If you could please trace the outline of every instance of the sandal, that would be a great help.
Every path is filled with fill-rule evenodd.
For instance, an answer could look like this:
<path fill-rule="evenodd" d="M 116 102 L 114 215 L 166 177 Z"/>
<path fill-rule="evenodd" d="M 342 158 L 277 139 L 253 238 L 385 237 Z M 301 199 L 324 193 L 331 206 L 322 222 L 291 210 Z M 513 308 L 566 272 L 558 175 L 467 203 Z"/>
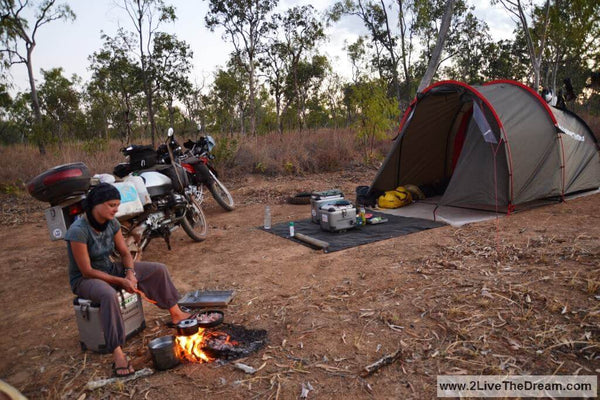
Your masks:
<path fill-rule="evenodd" d="M 113 376 L 117 378 L 120 378 L 129 376 L 133 375 L 136 371 L 131 371 L 132 367 L 131 362 L 128 362 L 127 366 L 123 367 L 116 367 L 115 363 L 112 364 Z M 123 371 L 128 371 L 124 374 Z"/>

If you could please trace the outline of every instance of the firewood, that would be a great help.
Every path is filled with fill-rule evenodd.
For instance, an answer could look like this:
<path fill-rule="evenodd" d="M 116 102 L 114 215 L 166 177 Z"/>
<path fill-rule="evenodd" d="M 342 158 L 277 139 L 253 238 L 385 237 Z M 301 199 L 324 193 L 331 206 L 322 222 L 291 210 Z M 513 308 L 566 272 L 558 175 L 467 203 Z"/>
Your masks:
<path fill-rule="evenodd" d="M 365 377 L 369 376 L 381 368 L 385 366 L 393 363 L 399 359 L 402 355 L 402 349 L 398 349 L 396 352 L 387 355 L 383 357 L 377 361 L 365 367 L 364 368 L 361 376 Z"/>
<path fill-rule="evenodd" d="M 106 379 L 102 379 L 94 381 L 89 381 L 86 385 L 86 390 L 94 390 L 101 387 L 118 382 L 122 383 L 151 375 L 155 372 L 149 368 L 144 368 L 133 373 L 135 374 L 124 377 L 115 377 Z"/>
<path fill-rule="evenodd" d="M 254 368 L 245 364 L 239 362 L 234 364 L 234 367 L 246 373 L 247 374 L 253 374 L 257 372 L 258 371 Z"/>

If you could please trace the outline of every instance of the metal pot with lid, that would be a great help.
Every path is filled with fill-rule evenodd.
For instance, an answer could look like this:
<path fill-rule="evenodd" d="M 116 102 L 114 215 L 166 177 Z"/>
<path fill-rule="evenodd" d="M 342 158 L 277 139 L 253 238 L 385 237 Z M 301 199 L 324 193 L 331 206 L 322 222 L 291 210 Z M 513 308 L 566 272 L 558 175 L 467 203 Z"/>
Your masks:
<path fill-rule="evenodd" d="M 198 331 L 199 327 L 197 319 L 193 318 L 195 319 L 187 319 L 183 320 L 176 324 L 177 332 L 178 336 L 190 336 L 196 334 Z"/>

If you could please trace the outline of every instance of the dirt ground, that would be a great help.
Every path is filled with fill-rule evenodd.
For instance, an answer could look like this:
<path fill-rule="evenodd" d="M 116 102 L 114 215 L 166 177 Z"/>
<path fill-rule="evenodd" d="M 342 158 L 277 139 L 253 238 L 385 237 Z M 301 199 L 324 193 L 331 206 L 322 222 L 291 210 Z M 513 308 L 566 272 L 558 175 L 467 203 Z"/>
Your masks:
<path fill-rule="evenodd" d="M 353 200 L 355 186 L 369 184 L 375 171 L 360 173 L 345 172 L 297 178 L 268 178 L 253 176 L 228 182 L 238 206 L 230 214 L 209 203 L 206 214 L 211 227 L 208 239 L 194 244 L 181 229 L 174 233 L 171 252 L 161 240 L 152 241 L 143 259 L 166 263 L 180 292 L 196 289 L 235 289 L 235 297 L 225 312 L 226 322 L 268 331 L 268 346 L 240 361 L 259 370 L 251 376 L 229 364 L 186 364 L 127 383 L 86 392 L 85 383 L 110 375 L 111 356 L 81 351 L 68 282 L 64 242 L 50 242 L 42 211 L 45 205 L 23 196 L 3 195 L 0 240 L 0 301 L 3 317 L 0 321 L 0 377 L 30 398 L 98 399 L 119 398 L 148 399 L 228 398 L 241 399 L 298 399 L 306 388 L 309 399 L 341 399 L 436 398 L 436 375 L 463 374 L 598 375 L 600 364 L 600 194 L 518 213 L 501 219 L 455 228 L 448 226 L 327 254 L 259 230 L 266 203 L 272 207 L 273 223 L 309 218 L 311 206 L 286 204 L 286 197 L 300 191 L 340 188 Z M 155 337 L 174 333 L 164 326 L 168 314 L 145 302 L 146 330 L 129 340 L 125 348 L 137 368 L 153 367 L 146 344 Z M 400 358 L 367 377 L 364 367 L 400 349 Z"/>

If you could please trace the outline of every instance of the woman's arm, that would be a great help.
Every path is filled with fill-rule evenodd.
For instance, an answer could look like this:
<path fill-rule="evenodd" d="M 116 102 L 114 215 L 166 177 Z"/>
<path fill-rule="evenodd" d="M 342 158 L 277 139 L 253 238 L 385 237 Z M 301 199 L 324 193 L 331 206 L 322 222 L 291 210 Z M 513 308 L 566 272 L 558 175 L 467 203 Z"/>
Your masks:
<path fill-rule="evenodd" d="M 92 268 L 86 243 L 70 241 L 71 250 L 75 261 L 83 276 L 86 278 L 100 279 L 110 284 L 117 285 L 122 287 L 129 292 L 133 291 L 135 287 L 129 280 L 108 274 L 104 272 Z"/>
<path fill-rule="evenodd" d="M 126 279 L 130 281 L 134 287 L 137 287 L 137 280 L 134 269 L 134 262 L 128 247 L 123 236 L 121 229 L 119 229 L 115 235 L 114 238 L 115 247 L 120 255 L 122 264 L 125 269 Z"/>

